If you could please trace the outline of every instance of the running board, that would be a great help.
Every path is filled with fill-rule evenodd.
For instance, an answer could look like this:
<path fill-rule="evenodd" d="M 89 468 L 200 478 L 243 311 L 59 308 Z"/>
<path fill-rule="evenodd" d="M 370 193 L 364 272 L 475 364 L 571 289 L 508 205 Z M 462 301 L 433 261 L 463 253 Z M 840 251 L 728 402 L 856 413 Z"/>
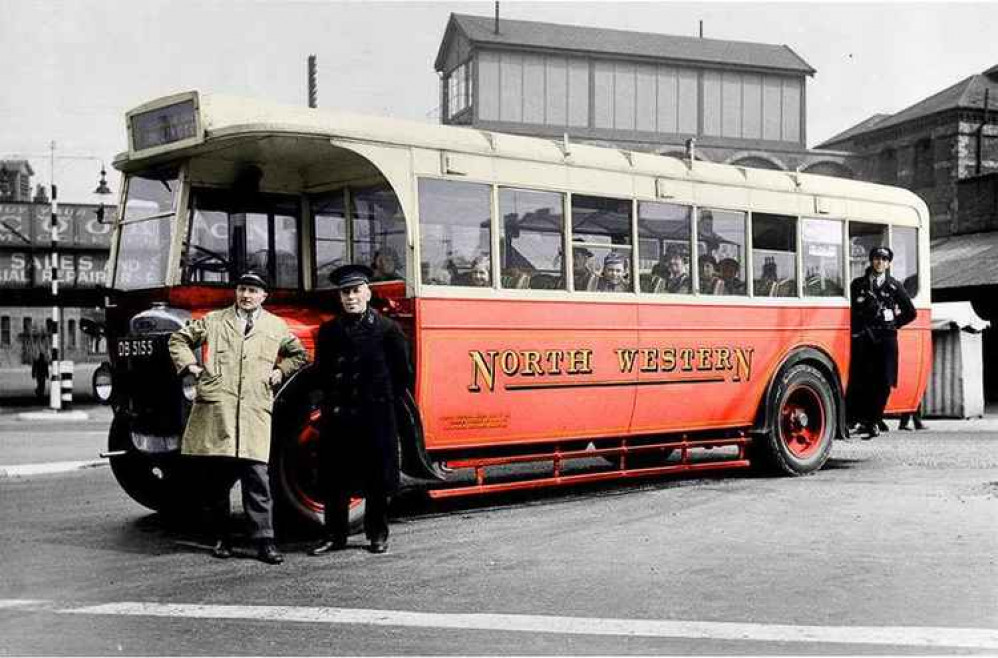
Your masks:
<path fill-rule="evenodd" d="M 628 479 L 673 473 L 683 473 L 744 468 L 751 466 L 746 456 L 746 447 L 751 440 L 742 435 L 734 438 L 703 440 L 685 440 L 629 446 L 624 439 L 620 446 L 601 448 L 561 451 L 556 447 L 553 452 L 495 457 L 471 458 L 444 462 L 450 470 L 474 469 L 476 484 L 432 489 L 428 493 L 431 498 L 438 499 L 558 486 L 574 485 L 579 483 Z M 505 482 L 486 484 L 486 468 L 506 465 L 541 462 L 552 461 L 552 471 L 550 475 Z M 613 457 L 620 456 L 620 465 L 617 469 L 561 475 L 562 466 L 565 461 L 597 457 Z M 627 468 L 627 456 L 664 450 L 680 451 L 680 461 L 658 466 Z M 725 460 L 700 462 L 690 462 L 690 449 L 738 446 L 737 458 Z"/>

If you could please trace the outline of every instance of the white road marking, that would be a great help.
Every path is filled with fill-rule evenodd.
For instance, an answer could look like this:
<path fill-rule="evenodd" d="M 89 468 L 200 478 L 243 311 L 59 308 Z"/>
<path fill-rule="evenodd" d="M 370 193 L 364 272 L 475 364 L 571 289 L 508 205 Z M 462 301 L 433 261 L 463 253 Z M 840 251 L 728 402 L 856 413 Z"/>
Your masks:
<path fill-rule="evenodd" d="M 169 604 L 145 602 L 120 602 L 85 607 L 60 609 L 59 613 L 246 620 L 330 624 L 342 624 L 584 635 L 696 639 L 726 641 L 753 641 L 936 648 L 961 648 L 998 650 L 998 629 L 941 627 L 867 626 L 807 626 L 775 624 L 666 620 L 616 619 L 536 615 L 411 612 L 407 611 L 318 607 Z"/>
<path fill-rule="evenodd" d="M 32 607 L 42 605 L 46 605 L 47 601 L 27 599 L 0 599 L 0 609 L 4 608 L 25 607 Z"/>
<path fill-rule="evenodd" d="M 107 460 L 90 460 L 88 461 L 68 461 L 4 465 L 0 465 L 0 478 L 7 477 L 22 477 L 47 474 L 67 472 L 84 468 L 100 467 L 108 464 Z"/>

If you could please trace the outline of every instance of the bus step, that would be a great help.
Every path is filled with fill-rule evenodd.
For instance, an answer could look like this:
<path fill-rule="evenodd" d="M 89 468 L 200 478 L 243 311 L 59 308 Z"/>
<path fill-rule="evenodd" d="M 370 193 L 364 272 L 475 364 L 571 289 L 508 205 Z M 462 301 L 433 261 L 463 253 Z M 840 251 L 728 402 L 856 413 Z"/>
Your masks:
<path fill-rule="evenodd" d="M 674 473 L 687 473 L 749 467 L 750 463 L 745 454 L 745 447 L 750 441 L 743 436 L 730 438 L 688 441 L 682 440 L 629 446 L 625 440 L 618 446 L 600 448 L 562 451 L 557 449 L 553 452 L 465 459 L 446 461 L 447 468 L 455 470 L 475 469 L 475 484 L 455 486 L 429 490 L 429 497 L 437 499 L 577 484 L 581 483 L 635 478 Z M 547 461 L 552 462 L 552 473 L 539 476 L 528 476 L 523 479 L 486 483 L 486 468 L 491 467 Z M 621 457 L 617 469 L 561 474 L 562 466 L 565 461 L 597 457 Z M 679 460 L 659 465 L 627 467 L 627 456 L 652 453 L 664 450 L 679 451 Z M 738 456 L 731 459 L 697 462 L 690 461 L 690 450 L 697 448 L 708 449 L 726 446 L 738 446 Z"/>

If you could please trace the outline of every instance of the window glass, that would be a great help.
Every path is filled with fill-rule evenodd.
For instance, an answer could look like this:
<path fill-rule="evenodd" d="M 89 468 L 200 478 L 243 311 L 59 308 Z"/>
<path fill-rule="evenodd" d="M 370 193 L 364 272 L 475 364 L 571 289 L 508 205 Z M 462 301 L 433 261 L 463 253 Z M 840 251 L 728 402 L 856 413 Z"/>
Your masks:
<path fill-rule="evenodd" d="M 797 297 L 796 217 L 761 213 L 752 213 L 753 284 L 754 296 Z"/>
<path fill-rule="evenodd" d="M 11 333 L 10 316 L 2 316 L 0 319 L 0 346 L 4 346 L 6 347 L 11 345 Z"/>
<path fill-rule="evenodd" d="M 843 242 L 842 222 L 835 220 L 807 218 L 802 220 L 802 244 L 805 279 L 804 294 L 809 297 L 840 296 L 844 295 L 844 283 L 842 269 L 842 256 Z"/>
<path fill-rule="evenodd" d="M 869 264 L 869 253 L 872 248 L 878 246 L 886 246 L 888 242 L 887 225 L 859 222 L 849 222 L 849 256 L 850 278 L 854 279 L 863 275 Z"/>
<path fill-rule="evenodd" d="M 222 191 L 196 190 L 192 193 L 190 230 L 183 260 L 182 280 L 186 283 L 227 283 L 247 269 L 263 270 L 275 288 L 296 288 L 299 283 L 298 240 L 297 227 L 298 216 L 297 199 L 264 195 L 260 195 L 247 199 L 243 196 Z"/>
<path fill-rule="evenodd" d="M 176 208 L 179 186 L 178 179 L 174 175 L 163 179 L 129 176 L 127 187 L 127 194 L 124 206 L 123 221 L 129 221 L 167 214 L 173 214 Z"/>
<path fill-rule="evenodd" d="M 121 290 L 139 289 L 162 286 L 166 281 L 168 254 L 170 247 L 172 216 L 166 216 L 158 219 L 122 224 L 120 228 L 120 234 L 115 272 L 114 287 Z M 207 258 L 207 254 L 202 252 L 201 256 Z"/>
<path fill-rule="evenodd" d="M 890 270 L 891 275 L 902 283 L 910 296 L 915 296 L 918 291 L 918 274 L 917 241 L 918 229 L 914 227 L 899 227 L 895 226 L 892 230 L 892 247 L 894 254 Z"/>
<path fill-rule="evenodd" d="M 632 274 L 631 200 L 626 200 L 576 195 L 572 197 L 573 262 L 575 290 L 613 292 L 629 292 L 633 290 Z"/>
<path fill-rule="evenodd" d="M 562 194 L 507 188 L 501 188 L 499 192 L 499 212 L 501 219 L 501 284 L 503 288 L 565 289 L 563 246 L 564 221 L 563 210 L 563 198 Z"/>
<path fill-rule="evenodd" d="M 351 199 L 353 223 L 352 246 L 352 262 L 367 265 L 374 271 L 373 282 L 405 279 L 406 230 L 404 216 L 394 191 L 388 185 L 371 188 L 352 190 Z"/>
<path fill-rule="evenodd" d="M 720 295 L 747 295 L 747 288 L 745 284 L 745 212 L 737 211 L 701 208 L 698 215 L 698 250 L 699 286 L 701 294 Z"/>
<path fill-rule="evenodd" d="M 311 205 L 314 230 L 316 274 L 314 283 L 317 289 L 331 288 L 332 284 L 329 278 L 332 271 L 338 267 L 348 263 L 346 215 L 345 210 L 345 191 L 339 190 L 327 195 L 313 198 Z"/>
<path fill-rule="evenodd" d="M 77 349 L 77 341 L 76 322 L 73 318 L 67 321 L 67 334 L 68 342 L 67 349 Z"/>
<path fill-rule="evenodd" d="M 490 234 L 491 192 L 490 185 L 427 179 L 420 179 L 419 184 L 421 275 L 423 282 L 436 285 L 491 286 L 491 239 Z"/>
<path fill-rule="evenodd" d="M 639 275 L 641 292 L 654 293 L 692 293 L 691 259 L 690 255 L 692 207 L 665 203 L 643 202 L 639 204 L 638 221 L 640 252 Z"/>
<path fill-rule="evenodd" d="M 467 63 L 460 65 L 451 71 L 448 77 L 448 117 L 453 117 L 461 112 L 470 105 L 470 69 Z"/>

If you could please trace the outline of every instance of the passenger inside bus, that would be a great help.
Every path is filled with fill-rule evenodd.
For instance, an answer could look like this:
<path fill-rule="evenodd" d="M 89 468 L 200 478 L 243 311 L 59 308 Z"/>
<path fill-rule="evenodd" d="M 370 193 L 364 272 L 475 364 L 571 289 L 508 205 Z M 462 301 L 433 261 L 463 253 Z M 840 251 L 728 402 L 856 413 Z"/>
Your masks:
<path fill-rule="evenodd" d="M 699 282 L 700 294 L 714 295 L 723 294 L 723 282 L 717 274 L 717 262 L 715 258 L 707 253 L 699 257 L 700 278 Z"/>
<path fill-rule="evenodd" d="M 583 291 L 594 289 L 600 277 L 598 273 L 594 253 L 585 247 L 573 247 L 573 269 L 574 289 Z"/>
<path fill-rule="evenodd" d="M 627 281 L 626 272 L 626 259 L 622 254 L 611 251 L 604 259 L 600 279 L 597 285 L 597 290 L 604 292 L 629 292 L 630 288 Z"/>
<path fill-rule="evenodd" d="M 479 256 L 472 262 L 471 269 L 468 275 L 468 280 L 470 285 L 476 287 L 486 287 L 490 286 L 490 260 L 483 256 Z"/>
<path fill-rule="evenodd" d="M 682 253 L 677 248 L 666 251 L 666 257 L 653 267 L 652 274 L 661 278 L 664 283 L 662 292 L 671 293 L 688 293 L 692 290 L 686 263 Z"/>
<path fill-rule="evenodd" d="M 739 278 L 740 268 L 739 262 L 732 258 L 724 258 L 719 262 L 720 277 L 723 283 L 723 294 L 730 295 L 744 295 L 746 291 L 745 283 Z"/>
<path fill-rule="evenodd" d="M 387 247 L 376 252 L 373 259 L 372 268 L 373 274 L 371 282 L 396 280 L 404 278 L 397 271 L 397 264 L 398 260 L 393 248 Z"/>

